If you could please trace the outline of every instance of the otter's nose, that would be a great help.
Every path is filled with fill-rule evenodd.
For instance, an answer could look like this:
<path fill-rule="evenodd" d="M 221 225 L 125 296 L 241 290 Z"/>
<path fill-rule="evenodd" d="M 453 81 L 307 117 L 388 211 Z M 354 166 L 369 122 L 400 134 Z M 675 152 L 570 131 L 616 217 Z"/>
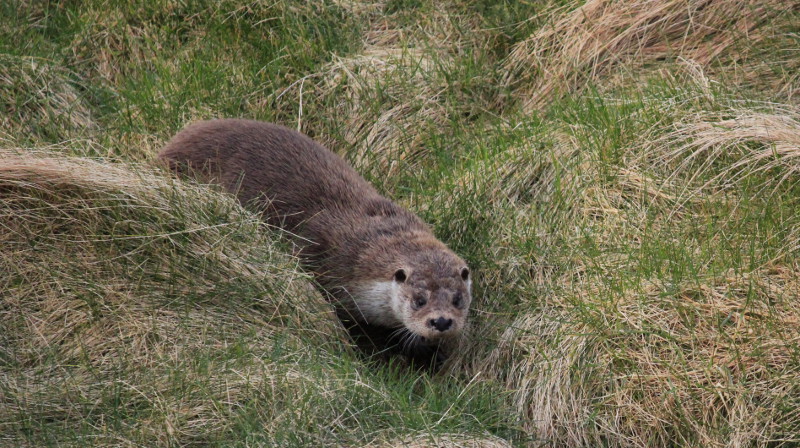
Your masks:
<path fill-rule="evenodd" d="M 451 327 L 453 320 L 451 319 L 446 319 L 442 317 L 438 317 L 440 318 L 430 320 L 429 323 L 430 326 L 438 330 L 443 332 L 447 330 Z"/>

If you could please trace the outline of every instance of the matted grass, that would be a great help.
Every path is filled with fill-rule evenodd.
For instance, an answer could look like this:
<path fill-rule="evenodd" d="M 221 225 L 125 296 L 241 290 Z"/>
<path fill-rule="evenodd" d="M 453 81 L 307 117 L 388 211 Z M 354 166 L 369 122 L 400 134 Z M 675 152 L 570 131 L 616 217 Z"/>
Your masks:
<path fill-rule="evenodd" d="M 800 8 L 796 2 L 777 0 L 757 0 L 637 1 L 591 0 L 584 3 L 571 3 L 552 12 L 548 23 L 535 31 L 531 36 L 515 45 L 508 57 L 506 64 L 509 70 L 508 83 L 517 87 L 527 109 L 544 107 L 555 97 L 578 91 L 589 82 L 608 75 L 614 69 L 627 71 L 653 62 L 679 58 L 689 59 L 703 66 L 707 66 L 724 58 L 728 65 L 737 64 L 747 51 L 768 35 L 775 26 L 776 19 L 796 14 Z"/>
<path fill-rule="evenodd" d="M 800 443 L 800 307 L 800 112 L 796 100 L 799 4 L 787 1 L 596 1 L 542 2 L 323 1 L 10 2 L 0 10 L 0 230 L 0 445 L 227 446 L 598 446 L 621 447 L 724 446 L 793 446 Z M 464 346 L 438 375 L 409 371 L 404 365 L 368 363 L 359 355 L 281 236 L 216 189 L 173 178 L 153 162 L 166 139 L 188 122 L 225 115 L 270 120 L 304 131 L 350 160 L 378 188 L 429 221 L 439 237 L 468 260 L 475 274 L 472 324 Z"/>

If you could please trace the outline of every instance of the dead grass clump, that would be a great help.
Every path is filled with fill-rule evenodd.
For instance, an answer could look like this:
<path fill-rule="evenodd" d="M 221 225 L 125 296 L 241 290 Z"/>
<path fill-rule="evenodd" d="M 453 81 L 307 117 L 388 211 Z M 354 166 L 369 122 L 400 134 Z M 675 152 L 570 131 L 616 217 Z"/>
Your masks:
<path fill-rule="evenodd" d="M 567 446 L 671 446 L 675 443 L 703 446 L 767 446 L 772 443 L 799 441 L 800 415 L 784 410 L 797 407 L 800 390 L 800 366 L 797 355 L 800 284 L 797 265 L 769 267 L 746 275 L 733 274 L 698 284 L 684 284 L 678 288 L 654 281 L 610 298 L 602 289 L 583 286 L 575 290 L 578 298 L 550 297 L 544 310 L 518 318 L 507 332 L 484 368 L 491 371 L 494 364 L 507 366 L 497 373 L 514 393 L 514 401 L 530 433 Z"/>
<path fill-rule="evenodd" d="M 311 125 L 304 119 L 303 110 L 315 107 L 329 111 L 326 115 L 342 133 L 341 137 L 346 145 L 353 148 L 352 162 L 361 173 L 385 176 L 395 174 L 403 162 L 410 163 L 424 154 L 423 140 L 445 125 L 450 114 L 441 96 L 443 88 L 438 70 L 444 62 L 428 50 L 409 48 L 375 46 L 367 49 L 359 55 L 336 59 L 317 74 L 301 79 L 287 89 L 276 94 L 274 100 L 281 109 L 297 107 L 297 128 L 316 136 L 320 131 L 306 128 Z M 328 135 L 318 135 L 317 140 L 329 147 L 335 148 L 340 145 Z"/>
<path fill-rule="evenodd" d="M 507 357 L 514 353 L 518 369 L 506 379 L 533 433 L 574 446 L 592 446 L 602 441 L 609 446 L 670 446 L 677 441 L 705 446 L 764 446 L 778 441 L 797 441 L 800 416 L 782 411 L 797 405 L 797 394 L 800 389 L 800 366 L 797 362 L 798 321 L 800 317 L 797 266 L 768 268 L 748 275 L 715 279 L 703 285 L 684 285 L 675 293 L 665 284 L 643 284 L 640 290 L 630 291 L 612 303 L 591 295 L 599 292 L 588 290 L 581 299 L 589 313 L 556 320 L 544 313 L 539 317 L 531 316 L 509 330 L 511 344 L 497 350 Z M 545 334 L 557 333 L 561 338 L 539 338 L 545 318 L 553 328 Z M 549 347 L 541 339 L 562 341 Z"/>
<path fill-rule="evenodd" d="M 773 112 L 760 112 L 752 110 L 729 110 L 719 113 L 694 115 L 687 117 L 675 125 L 675 130 L 651 143 L 658 151 L 648 151 L 651 155 L 661 153 L 652 163 L 662 163 L 674 170 L 673 175 L 689 176 L 692 185 L 711 186 L 718 188 L 731 188 L 749 176 L 765 173 L 771 187 L 775 188 L 800 174 L 800 112 L 787 107 Z M 709 176 L 705 175 L 712 169 L 716 170 Z"/>
<path fill-rule="evenodd" d="M 438 78 L 436 64 L 445 63 L 441 58 L 424 51 L 394 48 L 370 49 L 359 56 L 337 60 L 330 67 L 333 77 L 326 79 L 329 91 L 337 90 L 335 86 L 345 86 L 341 98 L 345 98 L 344 106 L 340 110 L 340 118 L 344 118 L 344 140 L 356 149 L 354 163 L 361 170 L 377 166 L 384 175 L 392 176 L 401 167 L 400 162 L 413 163 L 423 150 L 424 138 L 447 124 L 448 111 L 440 96 L 442 87 Z M 376 109 L 373 103 L 377 98 L 385 99 Z"/>
<path fill-rule="evenodd" d="M 458 60 L 463 57 L 462 51 L 476 36 L 469 32 L 475 25 L 469 15 L 457 14 L 438 4 L 429 5 L 433 10 L 413 21 L 397 16 L 419 13 L 401 10 L 390 15 L 375 13 L 387 5 L 357 2 L 352 4 L 369 25 L 363 36 L 363 50 L 357 54 L 336 58 L 320 70 L 297 80 L 292 85 L 257 103 L 260 109 L 265 104 L 294 116 L 287 121 L 296 123 L 296 128 L 313 136 L 329 147 L 336 149 L 343 146 L 354 155 L 350 158 L 361 173 L 378 178 L 393 177 L 403 166 L 414 165 L 427 156 L 426 141 L 433 135 L 438 135 L 460 117 L 478 113 L 468 97 L 481 89 L 472 85 L 481 75 L 472 75 L 466 80 L 460 79 Z"/>
<path fill-rule="evenodd" d="M 351 14 L 364 17 L 376 14 L 382 11 L 385 7 L 387 1 L 381 0 L 376 1 L 370 0 L 332 0 L 332 3 Z"/>
<path fill-rule="evenodd" d="M 45 60 L 0 54 L 0 107 L 4 112 L 0 118 L 0 137 L 11 140 L 22 136 L 30 142 L 42 139 L 49 141 L 62 141 L 74 137 L 83 135 L 94 127 L 91 111 L 82 98 L 70 73 L 66 70 L 50 64 Z"/>
<path fill-rule="evenodd" d="M 796 47 L 797 34 L 793 31 L 786 31 L 783 35 L 768 44 L 763 45 L 764 49 L 761 54 L 749 57 L 747 61 L 740 65 L 735 65 L 718 70 L 727 76 L 726 82 L 734 84 L 757 94 L 758 96 L 785 103 L 800 106 L 800 60 L 791 55 Z M 791 24 L 798 23 L 796 19 Z"/>
<path fill-rule="evenodd" d="M 0 367 L 0 433 L 11 434 L 32 427 L 45 434 L 50 424 L 66 427 L 89 425 L 101 436 L 114 426 L 113 437 L 124 439 L 124 443 L 178 444 L 218 437 L 228 427 L 240 404 L 270 390 L 276 403 L 296 399 L 324 384 L 310 380 L 292 382 L 291 376 L 304 377 L 303 358 L 326 355 L 322 349 L 346 338 L 327 306 L 274 237 L 264 232 L 257 216 L 243 211 L 231 197 L 188 185 L 174 184 L 169 178 L 90 160 L 1 150 L 0 155 L 0 273 Z M 279 363 L 268 355 L 278 346 L 284 354 Z M 120 430 L 120 418 L 127 422 Z"/>
<path fill-rule="evenodd" d="M 498 345 L 478 368 L 490 372 L 494 371 L 513 393 L 512 400 L 513 406 L 524 420 L 524 426 L 536 439 L 547 440 L 563 446 L 592 446 L 591 434 L 581 428 L 582 422 L 589 421 L 591 409 L 586 405 L 591 402 L 591 370 L 584 363 L 583 359 L 591 359 L 591 339 L 582 334 L 579 326 L 571 323 L 569 317 L 553 308 L 547 307 L 536 313 L 526 314 L 515 319 L 500 336 Z M 498 366 L 505 366 L 500 370 L 496 370 Z"/>
<path fill-rule="evenodd" d="M 401 439 L 382 442 L 374 442 L 365 446 L 365 448 L 430 448 L 434 447 L 439 448 L 510 448 L 512 445 L 507 441 L 497 437 L 489 435 L 479 437 L 463 434 L 443 434 L 439 435 L 425 434 L 421 434 L 415 436 L 405 437 Z"/>
<path fill-rule="evenodd" d="M 506 67 L 509 72 L 507 82 L 516 87 L 527 108 L 540 108 L 556 95 L 565 95 L 580 89 L 587 81 L 595 80 L 628 63 L 642 64 L 667 58 L 685 57 L 706 66 L 743 39 L 753 42 L 762 38 L 761 26 L 768 23 L 787 8 L 786 3 L 778 0 L 665 0 L 661 1 L 645 0 L 627 1 L 605 0 L 589 0 L 574 9 L 562 8 L 553 12 L 550 25 L 543 26 L 528 38 L 517 44 L 508 56 Z"/>

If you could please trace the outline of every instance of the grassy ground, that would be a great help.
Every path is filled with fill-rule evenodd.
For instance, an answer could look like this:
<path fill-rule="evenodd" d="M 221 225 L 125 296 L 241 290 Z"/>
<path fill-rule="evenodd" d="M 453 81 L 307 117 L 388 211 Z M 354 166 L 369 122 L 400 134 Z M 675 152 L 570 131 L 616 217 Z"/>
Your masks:
<path fill-rule="evenodd" d="M 800 180 L 800 2 L 789 0 L 615 0 L 506 2 L 198 0 L 48 2 L 10 0 L 0 8 L 0 446 L 37 446 L 488 446 L 795 446 L 800 444 Z M 246 117 L 278 122 L 305 132 L 346 157 L 379 189 L 425 218 L 439 237 L 467 259 L 476 275 L 471 334 L 447 370 L 435 376 L 363 363 L 279 235 L 261 226 L 255 216 L 215 189 L 178 182 L 152 163 L 159 148 L 187 122 L 213 117 Z"/>

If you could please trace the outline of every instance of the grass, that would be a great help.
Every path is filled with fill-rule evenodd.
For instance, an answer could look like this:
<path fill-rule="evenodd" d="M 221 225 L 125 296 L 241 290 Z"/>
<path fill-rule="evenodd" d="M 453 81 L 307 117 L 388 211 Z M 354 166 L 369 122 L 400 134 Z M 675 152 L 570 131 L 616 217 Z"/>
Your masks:
<path fill-rule="evenodd" d="M 796 55 L 800 6 L 779 0 L 450 2 L 412 1 L 288 1 L 31 2 L 16 0 L 0 5 L 0 355 L 0 446 L 497 446 L 795 446 L 800 443 L 800 306 L 800 116 Z M 446 370 L 432 377 L 397 365 L 369 365 L 360 357 L 280 235 L 214 188 L 177 181 L 153 162 L 169 137 L 192 120 L 233 116 L 275 121 L 303 131 L 342 155 L 382 191 L 421 216 L 442 240 L 467 259 L 476 275 L 470 334 Z"/>

